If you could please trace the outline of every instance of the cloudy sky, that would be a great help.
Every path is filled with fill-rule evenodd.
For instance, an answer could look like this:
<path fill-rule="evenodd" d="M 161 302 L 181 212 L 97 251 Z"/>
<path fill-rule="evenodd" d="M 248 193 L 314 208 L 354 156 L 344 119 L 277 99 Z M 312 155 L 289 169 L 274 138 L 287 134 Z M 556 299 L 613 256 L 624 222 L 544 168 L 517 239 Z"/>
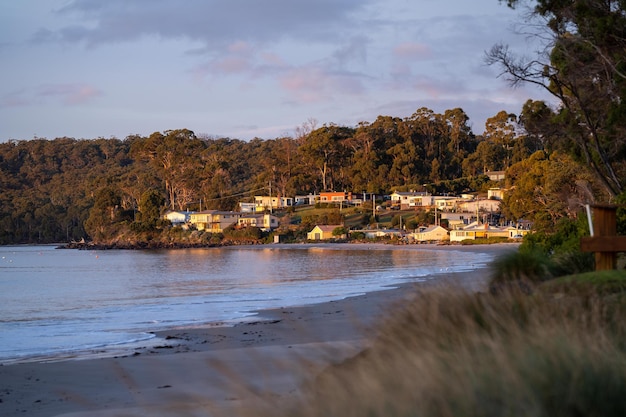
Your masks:
<path fill-rule="evenodd" d="M 459 106 L 469 115 L 474 133 L 483 132 L 485 120 L 503 109 L 517 114 L 527 98 L 545 98 L 538 89 L 511 89 L 503 79 L 497 78 L 498 69 L 484 65 L 484 52 L 500 41 L 519 51 L 531 51 L 536 47 L 513 30 L 521 15 L 495 0 L 58 0 L 21 0 L 0 2 L 0 141 L 38 137 L 110 138 L 182 128 L 214 137 L 269 139 L 294 134 L 295 128 L 310 120 L 355 127 L 361 121 L 374 121 L 378 115 L 407 117 L 423 106 L 440 113 Z"/>

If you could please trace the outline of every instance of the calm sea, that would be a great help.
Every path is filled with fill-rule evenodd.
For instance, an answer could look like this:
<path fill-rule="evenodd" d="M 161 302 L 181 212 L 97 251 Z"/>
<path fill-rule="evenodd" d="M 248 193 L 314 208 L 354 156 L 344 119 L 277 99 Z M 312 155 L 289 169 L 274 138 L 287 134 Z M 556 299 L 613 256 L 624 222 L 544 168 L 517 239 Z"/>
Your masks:
<path fill-rule="evenodd" d="M 255 310 L 320 303 L 384 289 L 402 283 L 436 278 L 437 273 L 468 270 L 484 266 L 492 259 L 493 254 L 458 251 L 358 245 L 270 245 L 266 246 L 146 251 L 122 251 L 59 250 L 52 246 L 0 246 L 0 363 L 42 359 L 48 357 L 78 355 L 83 352 L 129 346 L 155 337 L 149 332 L 167 328 L 208 324 L 227 325 L 253 315 Z"/>

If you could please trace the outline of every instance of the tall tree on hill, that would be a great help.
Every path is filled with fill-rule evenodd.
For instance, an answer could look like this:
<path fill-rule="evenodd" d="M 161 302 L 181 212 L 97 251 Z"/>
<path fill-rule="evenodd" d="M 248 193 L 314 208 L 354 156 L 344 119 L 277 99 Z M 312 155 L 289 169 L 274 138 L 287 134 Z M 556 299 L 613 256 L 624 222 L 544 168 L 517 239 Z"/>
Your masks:
<path fill-rule="evenodd" d="M 201 167 L 201 161 L 200 156 L 205 147 L 204 142 L 197 138 L 192 131 L 185 129 L 167 131 L 163 133 L 155 132 L 145 140 L 134 142 L 132 146 L 133 154 L 150 162 L 162 178 L 168 198 L 168 203 L 171 210 L 184 209 L 188 203 L 195 199 L 193 183 L 188 184 Z"/>
<path fill-rule="evenodd" d="M 446 134 L 449 140 L 447 147 L 450 157 L 446 164 L 446 177 L 454 178 L 458 178 L 462 176 L 462 164 L 467 155 L 475 150 L 476 145 L 474 136 L 469 125 L 469 116 L 460 108 L 458 108 L 444 111 L 443 119 L 446 128 Z"/>
<path fill-rule="evenodd" d="M 346 148 L 343 142 L 352 136 L 354 132 L 351 128 L 334 125 L 326 125 L 311 132 L 306 138 L 304 142 L 299 149 L 302 153 L 304 157 L 318 171 L 321 184 L 323 190 L 329 190 L 340 184 L 335 184 L 335 178 L 336 180 L 342 167 L 341 163 L 346 161 Z"/>
<path fill-rule="evenodd" d="M 486 59 L 489 64 L 499 65 L 512 85 L 527 83 L 541 86 L 559 100 L 561 107 L 552 121 L 560 126 L 557 137 L 574 145 L 572 155 L 581 163 L 591 168 L 597 178 L 603 185 L 609 199 L 624 191 L 626 179 L 626 96 L 626 6 L 624 0 L 537 0 L 530 2 L 534 6 L 533 15 L 545 23 L 543 32 L 535 35 L 539 39 L 547 39 L 546 49 L 532 58 L 519 58 L 504 44 L 495 45 L 487 54 Z M 510 7 L 519 6 L 522 0 L 506 0 Z"/>
<path fill-rule="evenodd" d="M 355 190 L 361 190 L 372 193 L 379 193 L 393 185 L 405 174 L 400 173 L 405 168 L 401 162 L 402 157 L 398 152 L 403 142 L 407 140 L 401 133 L 405 130 L 402 118 L 387 116 L 378 116 L 372 124 L 362 123 L 350 140 L 346 142 L 353 150 L 353 161 L 351 173 Z"/>
<path fill-rule="evenodd" d="M 500 111 L 495 116 L 488 118 L 485 124 L 485 130 L 483 134 L 483 138 L 502 148 L 504 157 L 503 163 L 501 168 L 504 169 L 508 168 L 511 164 L 513 149 L 516 142 L 519 137 L 516 120 L 517 120 L 517 115 L 504 111 Z"/>
<path fill-rule="evenodd" d="M 376 172 L 379 161 L 378 153 L 376 150 L 376 137 L 371 131 L 369 123 L 361 122 L 357 128 L 354 135 L 343 143 L 349 148 L 352 160 L 350 174 L 353 190 L 366 192 L 370 193 L 379 191 L 376 179 Z"/>
<path fill-rule="evenodd" d="M 404 128 L 403 136 L 414 143 L 421 161 L 416 167 L 418 176 L 423 180 L 433 180 L 433 178 L 441 179 L 441 169 L 442 165 L 441 161 L 445 161 L 447 157 L 447 148 L 443 136 L 447 129 L 444 122 L 443 116 L 434 112 L 433 110 L 424 107 L 417 110 L 410 116 L 404 119 Z M 437 171 L 433 173 L 433 168 Z"/>

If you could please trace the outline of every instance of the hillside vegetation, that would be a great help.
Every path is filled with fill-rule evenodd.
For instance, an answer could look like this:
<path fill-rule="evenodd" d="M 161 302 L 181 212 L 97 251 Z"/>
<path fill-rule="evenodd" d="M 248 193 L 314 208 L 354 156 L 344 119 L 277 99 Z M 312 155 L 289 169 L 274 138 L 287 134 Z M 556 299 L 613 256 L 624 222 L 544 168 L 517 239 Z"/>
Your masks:
<path fill-rule="evenodd" d="M 485 172 L 506 169 L 506 193 L 501 210 L 507 220 L 525 219 L 534 222 L 535 229 L 548 235 L 565 229 L 564 223 L 574 224 L 585 203 L 625 203 L 626 157 L 626 15 L 622 2 L 592 0 L 563 2 L 540 0 L 524 4 L 531 8 L 523 24 L 547 46 L 533 57 L 517 56 L 507 45 L 497 44 L 485 54 L 486 64 L 495 65 L 512 85 L 529 84 L 543 88 L 558 104 L 528 100 L 517 115 L 502 111 L 487 120 L 483 134 L 474 135 L 468 115 L 459 107 L 440 113 L 421 107 L 408 117 L 383 116 L 354 126 L 318 125 L 312 120 L 297 128 L 295 136 L 245 142 L 237 139 L 200 137 L 188 129 L 168 130 L 143 137 L 79 140 L 71 138 L 15 140 L 0 144 L 0 243 L 39 243 L 86 238 L 100 239 L 131 231 L 139 235 L 164 230 L 156 215 L 166 209 L 235 209 L 237 202 L 258 194 L 292 196 L 329 190 L 381 194 L 410 189 L 452 194 L 483 189 Z M 520 1 L 507 0 L 509 7 L 517 7 Z"/>

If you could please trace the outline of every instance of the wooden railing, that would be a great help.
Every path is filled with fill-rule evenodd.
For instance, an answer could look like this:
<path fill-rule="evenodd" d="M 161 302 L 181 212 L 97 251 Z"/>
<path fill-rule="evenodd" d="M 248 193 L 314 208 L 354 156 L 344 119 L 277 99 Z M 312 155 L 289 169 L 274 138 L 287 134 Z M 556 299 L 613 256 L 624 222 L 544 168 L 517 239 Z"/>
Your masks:
<path fill-rule="evenodd" d="M 626 252 L 626 236 L 617 236 L 617 210 L 618 206 L 614 205 L 594 205 L 592 208 L 593 215 L 591 225 L 592 236 L 581 238 L 581 250 L 584 252 L 595 252 L 595 271 L 616 269 L 617 261 L 617 253 L 622 252 Z"/>

